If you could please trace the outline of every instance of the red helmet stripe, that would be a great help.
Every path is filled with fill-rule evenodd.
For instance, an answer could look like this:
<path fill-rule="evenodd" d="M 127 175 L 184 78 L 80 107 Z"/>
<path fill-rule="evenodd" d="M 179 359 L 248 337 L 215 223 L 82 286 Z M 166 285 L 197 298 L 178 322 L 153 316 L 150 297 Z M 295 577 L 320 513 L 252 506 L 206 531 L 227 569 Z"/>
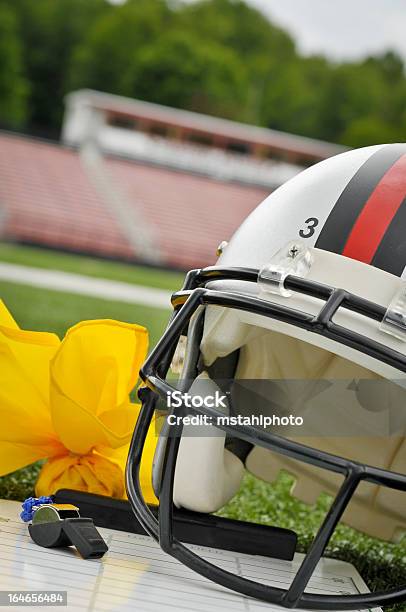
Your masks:
<path fill-rule="evenodd" d="M 369 199 L 379 183 L 396 162 L 406 153 L 406 144 L 389 144 L 378 148 L 361 166 L 351 179 L 339 197 L 329 215 L 317 239 L 315 247 L 337 253 L 342 253 L 357 220 Z"/>
<path fill-rule="evenodd" d="M 391 222 L 406 196 L 406 154 L 403 154 L 383 176 L 366 202 L 355 223 L 344 247 L 342 254 L 348 257 L 370 264 Z"/>

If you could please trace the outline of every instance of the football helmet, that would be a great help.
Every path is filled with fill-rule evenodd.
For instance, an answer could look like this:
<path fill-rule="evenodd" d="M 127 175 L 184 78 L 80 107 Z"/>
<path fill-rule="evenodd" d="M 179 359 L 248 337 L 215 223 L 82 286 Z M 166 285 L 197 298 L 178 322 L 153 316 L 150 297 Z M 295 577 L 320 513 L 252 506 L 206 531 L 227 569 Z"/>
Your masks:
<path fill-rule="evenodd" d="M 405 421 L 401 416 L 406 384 L 406 213 L 406 144 L 388 144 L 348 151 L 310 167 L 277 189 L 248 217 L 227 244 L 222 244 L 216 266 L 189 271 L 182 290 L 172 296 L 174 312 L 167 329 L 140 371 L 145 385 L 139 391 L 142 407 L 129 452 L 126 477 L 128 497 L 140 522 L 166 551 L 197 572 L 234 591 L 290 608 L 351 610 L 393 604 L 406 600 L 406 584 L 385 592 L 351 595 L 320 594 L 309 589 L 308 583 L 339 521 L 385 540 L 399 539 L 406 530 L 406 466 Z M 239 577 L 202 559 L 173 536 L 173 506 L 206 513 L 215 512 L 236 494 L 245 470 L 271 483 L 283 468 L 295 476 L 294 495 L 312 504 L 323 491 L 333 496 L 332 504 L 288 590 Z M 199 426 L 196 435 L 180 421 L 170 432 L 165 426 L 158 439 L 151 478 L 159 504 L 159 521 L 144 502 L 138 477 L 142 451 L 153 416 L 168 396 L 180 388 L 192 397 L 201 392 L 213 395 L 221 386 L 218 380 L 228 380 L 227 409 L 212 407 L 204 402 L 169 408 L 172 415 L 195 414 L 217 420 Z M 259 427 L 237 419 L 233 422 L 219 419 L 225 413 L 241 414 L 248 401 L 248 414 L 261 411 L 267 400 L 311 423 L 300 437 L 290 428 L 284 433 L 277 427 Z M 183 366 L 180 383 L 169 376 L 172 359 L 178 360 L 183 349 Z M 263 389 L 257 394 L 249 389 L 233 395 L 233 385 L 248 379 Z M 329 393 L 320 380 L 341 384 L 340 392 Z M 265 396 L 267 392 L 283 398 L 282 403 Z M 387 429 L 376 429 L 377 423 L 386 423 Z M 262 388 L 260 381 L 273 382 Z"/>

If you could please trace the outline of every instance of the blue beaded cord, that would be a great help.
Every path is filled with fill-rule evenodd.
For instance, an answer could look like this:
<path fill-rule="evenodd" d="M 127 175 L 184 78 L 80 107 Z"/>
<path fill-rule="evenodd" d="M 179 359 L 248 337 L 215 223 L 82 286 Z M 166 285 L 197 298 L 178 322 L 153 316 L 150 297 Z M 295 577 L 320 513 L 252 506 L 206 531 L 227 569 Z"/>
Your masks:
<path fill-rule="evenodd" d="M 28 522 L 32 520 L 33 514 L 33 507 L 43 504 L 53 504 L 53 499 L 49 496 L 41 496 L 38 498 L 30 497 L 25 500 L 22 505 L 22 511 L 20 517 L 24 522 Z"/>

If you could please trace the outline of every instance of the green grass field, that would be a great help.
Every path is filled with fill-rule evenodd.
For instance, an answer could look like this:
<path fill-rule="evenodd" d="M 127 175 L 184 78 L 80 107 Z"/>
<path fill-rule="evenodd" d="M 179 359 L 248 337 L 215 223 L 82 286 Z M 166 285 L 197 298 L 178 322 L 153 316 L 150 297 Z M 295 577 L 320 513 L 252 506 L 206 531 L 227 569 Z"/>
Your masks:
<path fill-rule="evenodd" d="M 67 329 L 81 320 L 94 319 L 114 319 L 143 325 L 149 329 L 151 347 L 156 343 L 162 333 L 169 318 L 170 310 L 165 310 L 134 304 L 130 304 L 79 295 L 75 295 L 30 287 L 23 285 L 0 281 L 0 296 L 12 313 L 20 327 L 36 331 L 47 331 L 54 332 L 62 339 Z"/>
<path fill-rule="evenodd" d="M 5 302 L 22 328 L 51 331 L 62 337 L 66 329 L 80 320 L 92 318 L 112 318 L 146 325 L 150 331 L 151 347 L 157 341 L 165 326 L 169 312 L 157 309 L 81 296 L 42 290 L 12 283 L 0 282 L 0 296 Z M 247 475 L 238 495 L 219 513 L 224 516 L 294 529 L 299 535 L 299 550 L 306 551 L 331 502 L 327 496 L 321 497 L 315 507 L 308 507 L 290 495 L 292 480 L 289 475 L 283 473 L 275 484 L 269 485 Z M 63 270 L 168 289 L 177 289 L 183 280 L 181 274 L 84 257 L 64 254 L 36 248 L 0 244 L 0 260 L 25 265 Z M 347 527 L 341 525 L 330 544 L 326 554 L 354 563 L 372 590 L 385 589 L 406 583 L 406 538 L 398 545 L 383 543 L 358 533 Z M 0 479 L 0 498 L 22 499 L 32 494 L 33 488 L 40 466 L 34 465 Z M 406 611 L 406 605 L 402 604 L 395 609 Z"/>
<path fill-rule="evenodd" d="M 47 269 L 54 269 L 96 277 L 109 279 L 175 291 L 180 288 L 184 277 L 183 273 L 167 270 L 163 271 L 149 267 L 100 259 L 73 254 L 60 252 L 29 246 L 25 246 L 0 242 L 0 261 Z"/>

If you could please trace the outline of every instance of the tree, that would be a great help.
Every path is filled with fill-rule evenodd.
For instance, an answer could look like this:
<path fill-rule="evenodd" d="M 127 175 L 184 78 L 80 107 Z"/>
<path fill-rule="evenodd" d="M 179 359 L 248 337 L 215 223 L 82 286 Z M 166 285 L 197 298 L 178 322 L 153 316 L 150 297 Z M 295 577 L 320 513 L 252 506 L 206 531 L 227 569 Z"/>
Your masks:
<path fill-rule="evenodd" d="M 66 80 L 73 50 L 79 42 L 86 37 L 89 26 L 101 13 L 111 10 L 111 5 L 105 0 L 13 0 L 12 5 L 18 23 L 21 36 L 22 56 L 27 77 L 31 85 L 28 103 L 29 112 L 28 119 L 31 128 L 55 134 L 59 131 L 63 109 L 63 97 L 69 88 Z"/>
<path fill-rule="evenodd" d="M 342 64 L 332 68 L 326 87 L 320 92 L 320 123 L 324 138 L 350 145 L 354 145 L 363 142 L 378 141 L 393 140 L 395 131 L 399 124 L 406 100 L 404 68 L 402 62 L 393 54 L 386 54 L 380 57 L 368 58 L 360 62 Z"/>
<path fill-rule="evenodd" d="M 341 140 L 347 144 L 354 147 L 359 147 L 383 143 L 397 142 L 400 136 L 399 131 L 386 122 L 377 117 L 370 117 L 366 116 L 357 119 L 351 122 L 346 128 L 341 136 Z"/>
<path fill-rule="evenodd" d="M 246 105 L 247 83 L 244 68 L 232 51 L 211 41 L 198 41 L 189 34 L 180 30 L 173 30 L 164 35 L 152 46 L 147 46 L 133 56 L 127 72 L 126 91 L 131 95 L 175 107 L 237 119 L 241 117 L 241 109 Z"/>
<path fill-rule="evenodd" d="M 17 22 L 13 13 L 6 4 L 0 2 L 0 122 L 7 127 L 17 127 L 23 125 L 27 114 L 27 107 L 28 83 L 23 73 L 23 69 L 20 39 L 18 31 Z"/>
<path fill-rule="evenodd" d="M 267 82 L 264 93 L 261 114 L 264 123 L 269 127 L 311 137 L 324 137 L 324 130 L 320 123 L 320 106 L 321 92 L 325 89 L 331 69 L 330 65 L 324 58 L 315 56 L 308 58 L 296 58 L 288 63 L 283 65 L 283 69 L 275 77 Z"/>
<path fill-rule="evenodd" d="M 241 0 L 202 0 L 185 6 L 180 14 L 180 24 L 194 32 L 197 36 L 212 40 L 231 48 L 238 54 L 241 59 L 254 58 L 266 54 L 269 58 L 276 54 L 281 61 L 295 56 L 295 45 L 293 40 L 287 32 L 271 23 L 264 15 Z"/>
<path fill-rule="evenodd" d="M 268 86 L 283 77 L 283 72 L 293 59 L 297 58 L 294 41 L 288 33 L 271 23 L 264 15 L 241 0 L 201 0 L 199 2 L 186 5 L 180 15 L 180 21 L 184 28 L 193 33 L 195 37 L 206 41 L 212 41 L 228 49 L 233 50 L 238 60 L 245 70 L 247 77 L 246 105 L 240 109 L 240 119 L 254 123 L 266 124 L 266 116 L 263 111 Z"/>
<path fill-rule="evenodd" d="M 93 20 L 86 37 L 78 44 L 73 57 L 69 73 L 69 84 L 72 89 L 83 87 L 88 87 L 123 95 L 134 95 L 138 93 L 130 90 L 129 65 L 133 66 L 138 54 L 147 46 L 155 46 L 159 41 L 161 36 L 171 27 L 172 13 L 164 0 L 130 0 L 121 6 L 116 6 L 110 11 Z"/>
<path fill-rule="evenodd" d="M 210 39 L 196 36 L 186 25 L 178 12 L 170 10 L 163 0 L 139 0 L 129 2 L 115 9 L 114 15 L 104 16 L 94 24 L 88 38 L 77 50 L 72 71 L 72 86 L 77 87 L 88 86 L 118 94 L 139 98 L 172 106 L 230 117 L 238 118 L 245 103 L 246 93 L 245 69 L 233 50 Z"/>
<path fill-rule="evenodd" d="M 107 0 L 0 0 L 0 121 L 22 128 L 25 118 L 28 129 L 56 136 L 61 123 L 64 96 L 69 90 L 87 87 L 216 115 L 355 146 L 381 141 L 406 139 L 406 83 L 404 62 L 397 54 L 390 52 L 353 62 L 333 63 L 322 57 L 303 57 L 298 54 L 292 37 L 242 0 L 199 0 L 192 2 L 177 0 L 128 0 L 122 5 L 113 4 Z"/>

